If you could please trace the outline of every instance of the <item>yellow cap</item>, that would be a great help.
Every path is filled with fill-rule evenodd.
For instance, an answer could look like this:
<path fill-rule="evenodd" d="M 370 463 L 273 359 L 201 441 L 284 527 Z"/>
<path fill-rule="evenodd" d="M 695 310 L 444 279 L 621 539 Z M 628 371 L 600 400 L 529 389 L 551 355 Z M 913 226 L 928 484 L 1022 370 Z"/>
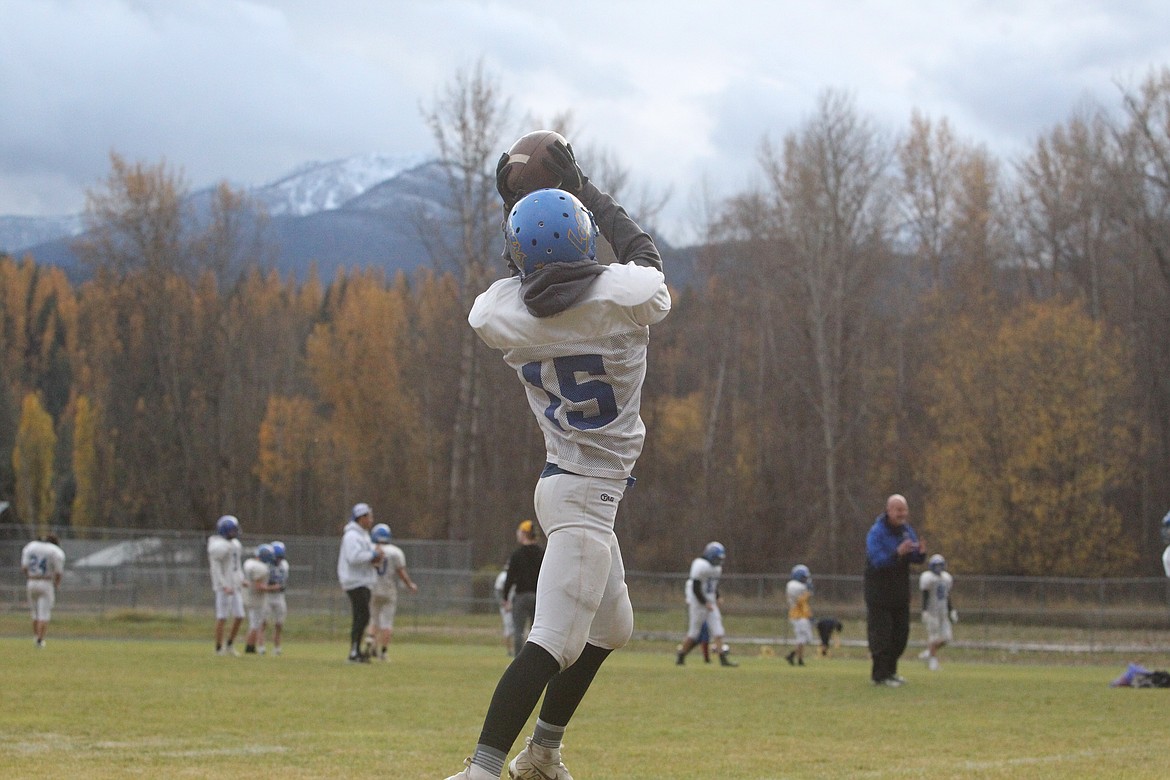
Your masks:
<path fill-rule="evenodd" d="M 528 535 L 533 535 L 534 531 L 534 523 L 530 520 L 525 520 L 519 524 L 517 530 L 524 533 Z"/>

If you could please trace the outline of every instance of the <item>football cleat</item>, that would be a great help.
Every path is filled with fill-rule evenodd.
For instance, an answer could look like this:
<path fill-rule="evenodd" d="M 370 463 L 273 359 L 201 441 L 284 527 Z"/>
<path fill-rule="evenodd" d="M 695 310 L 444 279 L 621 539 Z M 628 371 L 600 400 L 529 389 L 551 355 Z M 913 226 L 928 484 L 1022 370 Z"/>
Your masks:
<path fill-rule="evenodd" d="M 527 738 L 525 747 L 508 765 L 509 777 L 513 780 L 573 780 L 561 759 L 559 748 L 548 748 L 533 744 L 531 738 Z"/>

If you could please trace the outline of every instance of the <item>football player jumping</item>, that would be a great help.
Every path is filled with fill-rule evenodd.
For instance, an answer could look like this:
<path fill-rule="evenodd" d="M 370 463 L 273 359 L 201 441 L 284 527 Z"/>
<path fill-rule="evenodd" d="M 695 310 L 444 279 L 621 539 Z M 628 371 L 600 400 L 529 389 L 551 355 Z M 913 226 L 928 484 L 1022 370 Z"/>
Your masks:
<path fill-rule="evenodd" d="M 625 645 L 633 632 L 633 615 L 614 520 L 644 442 L 645 428 L 639 412 L 650 326 L 665 319 L 671 304 L 657 247 L 618 203 L 583 176 L 568 145 L 557 141 L 544 162 L 557 170 L 561 188 L 514 194 L 501 174 L 496 180 L 507 209 L 504 230 L 513 276 L 496 282 L 476 299 L 468 320 L 479 336 L 515 370 L 545 442 L 547 463 L 535 485 L 535 512 L 547 542 L 538 585 L 535 617 L 529 637 L 500 679 L 489 706 L 474 754 L 451 780 L 498 780 L 513 744 L 543 694 L 535 730 L 522 751 L 507 766 L 512 780 L 572 780 L 561 758 L 562 734 L 609 653 Z M 598 232 L 613 248 L 617 262 L 604 266 L 595 261 Z M 507 153 L 498 172 L 507 172 Z"/>

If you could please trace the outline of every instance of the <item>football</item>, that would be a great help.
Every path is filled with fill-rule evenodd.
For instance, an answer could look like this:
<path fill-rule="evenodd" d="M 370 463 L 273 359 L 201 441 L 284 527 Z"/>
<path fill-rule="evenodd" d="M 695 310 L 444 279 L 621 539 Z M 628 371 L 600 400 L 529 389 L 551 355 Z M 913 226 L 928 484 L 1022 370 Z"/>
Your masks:
<path fill-rule="evenodd" d="M 526 134 L 515 141 L 508 151 L 508 160 L 505 165 L 508 187 L 520 197 L 540 189 L 560 186 L 560 178 L 542 164 L 542 160 L 548 159 L 548 146 L 557 140 L 568 143 L 563 136 L 553 130 L 538 130 Z"/>

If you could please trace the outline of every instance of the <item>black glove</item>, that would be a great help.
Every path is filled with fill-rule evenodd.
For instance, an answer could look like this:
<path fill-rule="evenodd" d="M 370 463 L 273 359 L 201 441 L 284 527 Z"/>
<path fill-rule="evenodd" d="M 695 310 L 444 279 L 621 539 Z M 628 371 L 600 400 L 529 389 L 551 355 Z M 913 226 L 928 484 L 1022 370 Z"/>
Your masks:
<path fill-rule="evenodd" d="M 513 208 L 515 204 L 520 198 L 519 194 L 512 191 L 508 184 L 507 166 L 509 158 L 509 154 L 505 151 L 498 160 L 496 172 L 496 187 L 498 192 L 503 200 L 504 204 L 505 216 Z"/>
<path fill-rule="evenodd" d="M 571 145 L 558 140 L 550 144 L 547 148 L 549 156 L 541 161 L 544 167 L 559 177 L 560 181 L 559 188 L 579 197 L 584 184 L 587 179 L 576 161 Z"/>

